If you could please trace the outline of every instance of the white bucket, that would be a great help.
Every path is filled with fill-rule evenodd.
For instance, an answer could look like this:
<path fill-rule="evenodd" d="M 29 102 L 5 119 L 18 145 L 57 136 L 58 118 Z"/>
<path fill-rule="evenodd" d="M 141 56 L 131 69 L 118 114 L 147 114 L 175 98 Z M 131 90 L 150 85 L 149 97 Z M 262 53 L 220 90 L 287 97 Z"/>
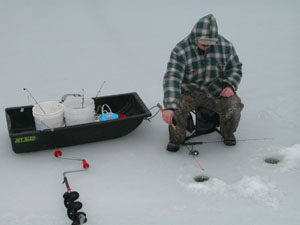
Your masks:
<path fill-rule="evenodd" d="M 93 99 L 89 98 L 85 98 L 84 100 L 84 104 L 82 106 L 82 98 L 80 97 L 68 97 L 63 103 L 64 107 L 64 111 L 65 121 L 67 126 L 75 125 L 79 124 L 88 123 L 94 122 L 95 110 L 95 104 Z"/>
<path fill-rule="evenodd" d="M 64 116 L 63 118 L 64 110 L 63 106 L 61 103 L 54 101 L 50 101 L 46 102 L 43 102 L 35 105 L 32 110 L 34 119 L 35 121 L 36 129 L 39 130 L 49 129 L 64 126 Z"/>

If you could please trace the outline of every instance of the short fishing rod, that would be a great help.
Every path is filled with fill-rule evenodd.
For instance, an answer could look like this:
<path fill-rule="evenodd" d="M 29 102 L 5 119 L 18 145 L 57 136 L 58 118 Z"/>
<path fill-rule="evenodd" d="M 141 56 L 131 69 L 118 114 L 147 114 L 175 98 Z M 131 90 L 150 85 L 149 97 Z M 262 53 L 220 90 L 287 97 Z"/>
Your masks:
<path fill-rule="evenodd" d="M 40 108 L 45 115 L 46 115 L 46 113 L 43 109 L 38 102 L 33 96 L 27 88 L 23 88 L 23 90 L 28 92 L 28 94 L 32 97 L 35 102 Z"/>
<path fill-rule="evenodd" d="M 98 91 L 96 95 L 96 98 L 98 98 L 99 93 L 100 95 L 101 90 L 106 82 L 107 81 L 104 81 Z"/>

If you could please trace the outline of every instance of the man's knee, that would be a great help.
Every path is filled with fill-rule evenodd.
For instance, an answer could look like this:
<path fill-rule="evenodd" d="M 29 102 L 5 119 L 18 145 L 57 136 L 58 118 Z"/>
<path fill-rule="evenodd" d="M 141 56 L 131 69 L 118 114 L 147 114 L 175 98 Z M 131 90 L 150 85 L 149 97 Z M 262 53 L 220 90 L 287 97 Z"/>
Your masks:
<path fill-rule="evenodd" d="M 223 114 L 228 118 L 229 117 L 236 116 L 234 115 L 239 115 L 242 110 L 244 106 L 244 104 L 242 103 L 240 98 L 236 95 L 226 98 L 222 98 L 221 102 L 221 106 Z"/>
<path fill-rule="evenodd" d="M 178 105 L 178 107 L 174 112 L 174 117 L 178 120 L 180 118 L 182 118 L 187 119 L 192 107 L 192 103 L 196 100 L 194 99 L 193 99 L 191 95 L 185 94 L 183 94 L 180 101 Z"/>

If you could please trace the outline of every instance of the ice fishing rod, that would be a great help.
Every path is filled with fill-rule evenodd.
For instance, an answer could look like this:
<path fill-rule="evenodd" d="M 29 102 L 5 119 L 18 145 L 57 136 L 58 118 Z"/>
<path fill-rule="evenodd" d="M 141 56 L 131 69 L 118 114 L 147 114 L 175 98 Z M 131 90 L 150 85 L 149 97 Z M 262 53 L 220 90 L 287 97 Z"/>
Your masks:
<path fill-rule="evenodd" d="M 199 151 L 193 149 L 194 146 L 192 146 L 191 150 L 188 145 L 187 147 L 186 145 L 186 147 L 189 151 L 189 155 L 193 156 L 193 157 L 195 160 L 198 166 L 203 170 L 205 170 L 200 163 L 199 158 L 198 160 L 199 152 Z"/>
<path fill-rule="evenodd" d="M 194 158 L 198 166 L 203 170 L 205 170 L 200 163 L 198 158 L 199 152 L 197 150 L 193 150 L 193 146 L 192 145 L 192 149 L 188 149 L 190 148 L 187 146 L 186 146 L 189 151 L 189 155 L 192 155 Z M 157 107 L 160 109 L 151 117 L 146 119 L 149 121 L 150 121 L 150 119 L 154 118 L 160 111 L 163 112 L 164 110 L 160 104 L 158 102 L 158 104 L 150 108 L 149 110 L 153 109 L 153 108 Z M 172 129 L 176 130 L 176 126 L 173 124 L 171 125 Z"/>
<path fill-rule="evenodd" d="M 98 98 L 99 93 L 100 95 L 101 90 L 106 82 L 107 81 L 104 81 L 98 91 L 96 95 L 96 98 Z"/>
<path fill-rule="evenodd" d="M 189 155 L 192 155 L 194 158 L 199 167 L 203 170 L 205 170 L 201 165 L 198 158 L 199 152 L 200 151 L 194 150 L 194 146 L 200 144 L 205 144 L 218 143 L 223 141 L 212 141 L 204 142 L 200 141 L 202 142 L 194 142 L 182 143 L 181 145 L 185 146 L 189 151 Z M 236 140 L 239 141 L 253 141 L 268 140 L 273 138 L 261 138 L 259 139 L 246 139 Z M 188 147 L 191 146 L 191 149 Z"/>
<path fill-rule="evenodd" d="M 63 172 L 63 184 L 65 184 L 67 189 L 63 196 L 64 200 L 64 204 L 67 209 L 67 214 L 69 218 L 73 221 L 72 225 L 81 225 L 87 222 L 87 218 L 85 213 L 83 212 L 77 212 L 82 208 L 82 204 L 80 201 L 76 201 L 79 197 L 79 193 L 71 190 L 66 174 L 73 173 L 85 171 L 89 168 L 89 165 L 85 159 L 78 158 L 62 157 L 62 153 L 60 150 L 56 150 L 58 151 L 55 151 L 54 156 L 61 159 L 70 160 L 81 161 L 83 165 L 83 169 L 73 170 Z"/>
<path fill-rule="evenodd" d="M 204 141 L 196 142 L 185 142 L 180 145 L 187 146 L 192 145 L 192 146 L 200 144 L 206 144 L 219 143 L 224 141 L 221 140 L 219 141 L 210 141 L 204 142 L 206 141 L 202 142 Z M 271 140 L 274 138 L 258 138 L 254 139 L 240 139 L 235 141 L 260 141 L 267 140 Z"/>
<path fill-rule="evenodd" d="M 32 97 L 35 102 L 40 108 L 45 115 L 46 115 L 46 113 L 38 102 L 33 96 L 27 88 L 23 88 L 23 90 L 28 92 L 28 94 Z"/>

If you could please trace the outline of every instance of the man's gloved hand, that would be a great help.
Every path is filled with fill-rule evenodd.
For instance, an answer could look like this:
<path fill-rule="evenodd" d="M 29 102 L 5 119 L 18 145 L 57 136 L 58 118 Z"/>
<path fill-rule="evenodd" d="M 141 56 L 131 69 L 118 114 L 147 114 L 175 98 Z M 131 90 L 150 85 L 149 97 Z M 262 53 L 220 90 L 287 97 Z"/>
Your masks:
<path fill-rule="evenodd" d="M 225 97 L 230 97 L 234 95 L 233 89 L 232 88 L 228 86 L 229 87 L 224 88 L 220 94 L 220 96 Z"/>
<path fill-rule="evenodd" d="M 174 111 L 172 110 L 167 110 L 169 109 L 165 110 L 162 112 L 163 121 L 164 120 L 167 124 L 172 125 L 172 120 L 174 116 Z"/>

